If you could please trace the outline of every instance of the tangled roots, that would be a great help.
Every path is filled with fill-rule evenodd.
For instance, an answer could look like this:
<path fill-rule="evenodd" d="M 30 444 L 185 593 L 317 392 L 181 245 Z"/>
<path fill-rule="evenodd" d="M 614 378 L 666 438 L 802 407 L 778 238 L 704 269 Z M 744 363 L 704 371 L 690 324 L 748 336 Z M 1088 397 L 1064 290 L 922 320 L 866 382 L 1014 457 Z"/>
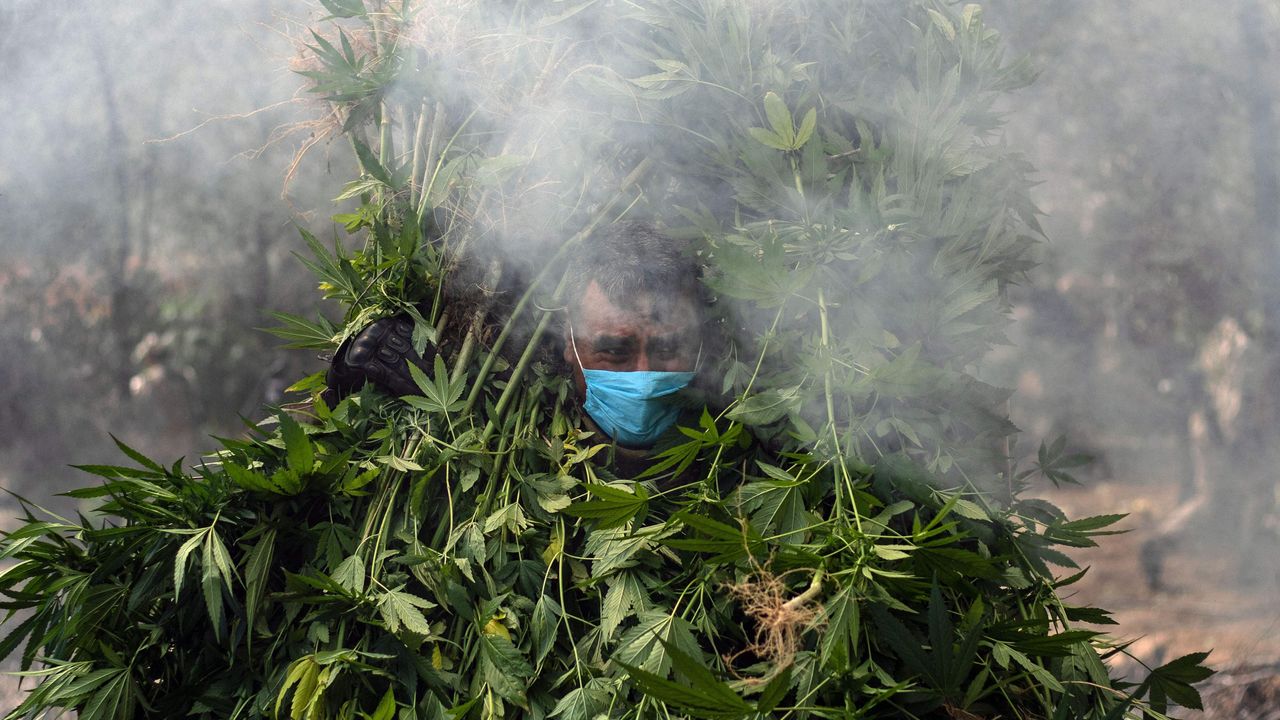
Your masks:
<path fill-rule="evenodd" d="M 767 661 L 773 666 L 766 677 L 747 680 L 754 683 L 766 682 L 793 663 L 796 653 L 800 649 L 802 632 L 813 624 L 822 611 L 822 606 L 815 601 L 821 591 L 822 570 L 817 571 L 809 587 L 798 595 L 791 597 L 781 575 L 776 575 L 763 568 L 759 568 L 752 576 L 742 582 L 728 585 L 727 589 L 740 604 L 743 610 L 755 623 L 754 640 L 743 650 L 731 657 L 729 661 L 744 653 L 751 653 Z"/>

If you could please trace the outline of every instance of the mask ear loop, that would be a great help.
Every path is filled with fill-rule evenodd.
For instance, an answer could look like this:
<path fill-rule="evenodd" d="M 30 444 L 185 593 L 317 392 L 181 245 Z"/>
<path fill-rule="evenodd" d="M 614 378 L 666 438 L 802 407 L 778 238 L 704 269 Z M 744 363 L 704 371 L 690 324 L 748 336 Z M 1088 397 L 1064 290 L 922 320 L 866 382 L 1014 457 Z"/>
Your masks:
<path fill-rule="evenodd" d="M 571 342 L 571 346 L 573 350 L 575 358 L 578 361 L 580 370 L 586 371 L 583 365 L 577 350 L 576 347 L 576 342 L 574 338 L 574 331 L 571 323 L 570 322 L 569 327 Z"/>
<path fill-rule="evenodd" d="M 703 343 L 700 341 L 695 362 L 695 367 L 693 371 L 696 375 L 699 371 L 701 359 L 701 355 L 703 347 Z"/>

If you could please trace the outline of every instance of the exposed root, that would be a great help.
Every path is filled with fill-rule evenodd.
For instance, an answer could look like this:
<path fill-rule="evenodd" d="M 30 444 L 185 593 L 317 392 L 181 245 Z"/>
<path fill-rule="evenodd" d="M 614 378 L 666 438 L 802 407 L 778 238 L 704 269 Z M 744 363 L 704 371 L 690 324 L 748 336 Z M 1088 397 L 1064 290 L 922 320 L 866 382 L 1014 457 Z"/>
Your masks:
<path fill-rule="evenodd" d="M 800 648 L 802 632 L 813 624 L 821 614 L 822 606 L 815 601 L 821 592 L 823 572 L 818 569 L 807 589 L 792 598 L 788 596 L 789 590 L 783 581 L 784 575 L 775 575 L 764 567 L 759 567 L 750 579 L 726 586 L 731 595 L 739 601 L 744 611 L 756 624 L 754 639 L 745 649 L 727 659 L 731 668 L 733 659 L 745 653 L 751 653 L 769 662 L 773 666 L 763 678 L 743 678 L 749 685 L 766 683 L 793 663 L 797 652 Z"/>

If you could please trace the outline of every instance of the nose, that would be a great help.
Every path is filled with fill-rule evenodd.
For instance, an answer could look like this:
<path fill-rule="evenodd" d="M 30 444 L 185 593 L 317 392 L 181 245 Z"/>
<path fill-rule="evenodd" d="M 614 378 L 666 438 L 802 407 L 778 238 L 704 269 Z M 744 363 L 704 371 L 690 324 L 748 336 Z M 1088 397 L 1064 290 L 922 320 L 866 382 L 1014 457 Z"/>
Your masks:
<path fill-rule="evenodd" d="M 651 369 L 650 361 L 647 352 L 644 352 L 642 347 L 642 351 L 638 355 L 635 361 L 633 371 L 647 371 Z"/>

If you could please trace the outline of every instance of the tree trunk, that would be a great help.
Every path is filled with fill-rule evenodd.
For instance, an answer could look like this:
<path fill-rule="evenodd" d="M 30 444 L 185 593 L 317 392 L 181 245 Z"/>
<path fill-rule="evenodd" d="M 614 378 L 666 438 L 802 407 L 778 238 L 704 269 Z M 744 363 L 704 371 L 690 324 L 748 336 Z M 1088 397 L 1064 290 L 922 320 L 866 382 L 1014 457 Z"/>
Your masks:
<path fill-rule="evenodd" d="M 1223 522 L 1236 522 L 1246 567 L 1259 548 L 1256 541 L 1264 516 L 1274 508 L 1275 481 L 1269 469 L 1274 464 L 1263 456 L 1277 447 L 1280 407 L 1274 396 L 1275 389 L 1280 387 L 1280 285 L 1276 279 L 1280 277 L 1280 175 L 1277 166 L 1280 150 L 1274 106 L 1277 93 L 1270 72 L 1274 57 L 1267 35 L 1275 30 L 1260 0 L 1245 0 L 1240 15 L 1241 40 L 1246 70 L 1245 85 L 1251 147 L 1253 160 L 1252 170 L 1255 193 L 1252 238 L 1260 260 L 1258 284 L 1265 322 L 1261 334 L 1261 356 L 1266 365 L 1263 385 L 1249 394 L 1252 409 L 1249 418 L 1254 429 L 1238 440 L 1232 454 L 1239 458 L 1254 458 L 1238 475 L 1240 481 L 1230 494 L 1236 497 L 1222 497 L 1216 508 L 1227 512 L 1217 516 Z"/>
<path fill-rule="evenodd" d="M 105 154 L 109 161 L 111 180 L 115 186 L 115 243 L 105 242 L 103 267 L 107 274 L 105 281 L 110 302 L 110 315 L 107 327 L 108 336 L 102 344 L 106 357 L 100 358 L 112 379 L 112 386 L 124 396 L 128 395 L 132 369 L 129 357 L 136 340 L 134 336 L 135 293 L 131 289 L 128 274 L 128 263 L 132 235 L 126 150 L 127 137 L 124 131 L 116 98 L 114 77 L 101 36 L 93 34 L 92 49 L 102 94 L 104 118 L 106 122 Z"/>

